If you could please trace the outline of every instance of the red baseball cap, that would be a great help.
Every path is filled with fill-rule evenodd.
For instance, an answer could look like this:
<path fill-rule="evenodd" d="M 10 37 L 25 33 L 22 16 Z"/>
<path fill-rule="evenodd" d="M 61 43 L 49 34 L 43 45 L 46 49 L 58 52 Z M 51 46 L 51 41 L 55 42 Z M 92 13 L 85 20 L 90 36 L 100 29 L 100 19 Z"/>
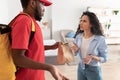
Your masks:
<path fill-rule="evenodd" d="M 39 1 L 44 3 L 44 6 L 49 6 L 53 3 L 47 0 L 41 0 Z"/>

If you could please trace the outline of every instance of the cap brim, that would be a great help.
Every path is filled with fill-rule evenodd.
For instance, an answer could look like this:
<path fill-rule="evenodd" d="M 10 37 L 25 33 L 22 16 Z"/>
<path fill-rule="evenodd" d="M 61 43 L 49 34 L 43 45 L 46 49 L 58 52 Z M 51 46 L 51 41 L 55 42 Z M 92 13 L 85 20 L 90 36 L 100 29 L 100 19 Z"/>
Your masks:
<path fill-rule="evenodd" d="M 53 3 L 52 2 L 45 0 L 39 0 L 44 3 L 44 6 L 49 6 Z"/>

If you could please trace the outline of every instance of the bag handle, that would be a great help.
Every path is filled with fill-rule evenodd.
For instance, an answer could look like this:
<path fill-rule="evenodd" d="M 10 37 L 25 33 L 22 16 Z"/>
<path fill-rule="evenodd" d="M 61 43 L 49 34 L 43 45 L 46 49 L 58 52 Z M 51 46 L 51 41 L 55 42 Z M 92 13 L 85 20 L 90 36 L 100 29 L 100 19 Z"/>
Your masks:
<path fill-rule="evenodd" d="M 31 19 L 32 23 L 32 29 L 30 30 L 35 32 L 35 26 L 33 21 L 31 17 L 26 13 L 21 13 L 19 14 L 7 25 L 11 26 L 14 22 L 17 17 L 21 15 L 25 15 L 29 17 Z"/>
<path fill-rule="evenodd" d="M 30 43 L 32 40 L 34 36 L 35 30 L 35 25 L 31 17 L 26 13 L 21 13 L 17 15 L 8 25 L 11 27 L 14 22 L 18 16 L 23 15 L 24 15 L 28 16 L 31 20 L 32 23 L 31 24 L 32 27 L 30 36 L 29 43 L 30 46 Z"/>

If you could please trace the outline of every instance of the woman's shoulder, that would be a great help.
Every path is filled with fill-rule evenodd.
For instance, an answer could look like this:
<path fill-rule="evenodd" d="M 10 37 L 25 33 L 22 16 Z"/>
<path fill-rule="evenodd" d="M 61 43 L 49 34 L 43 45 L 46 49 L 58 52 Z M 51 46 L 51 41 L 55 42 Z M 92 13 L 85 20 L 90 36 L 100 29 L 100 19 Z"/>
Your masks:
<path fill-rule="evenodd" d="M 79 33 L 79 35 L 78 33 L 76 37 L 84 35 L 82 34 L 84 33 Z"/>
<path fill-rule="evenodd" d="M 83 34 L 82 33 L 78 33 L 80 34 L 77 34 L 76 38 L 75 36 L 76 39 L 81 38 Z"/>
<path fill-rule="evenodd" d="M 98 38 L 105 38 L 105 36 L 101 35 L 94 35 Z"/>
<path fill-rule="evenodd" d="M 95 35 L 95 39 L 100 40 L 105 40 L 105 37 L 101 35 Z"/>

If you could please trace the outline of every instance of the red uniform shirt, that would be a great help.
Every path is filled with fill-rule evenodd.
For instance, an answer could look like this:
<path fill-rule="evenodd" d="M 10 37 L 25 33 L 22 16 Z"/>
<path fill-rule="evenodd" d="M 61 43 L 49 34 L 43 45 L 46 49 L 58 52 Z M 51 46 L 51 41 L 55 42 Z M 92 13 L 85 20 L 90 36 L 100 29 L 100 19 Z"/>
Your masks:
<path fill-rule="evenodd" d="M 30 35 L 32 26 L 30 25 L 32 24 L 31 20 L 28 16 L 24 15 L 19 15 L 21 16 L 18 16 L 12 26 L 12 48 L 15 49 L 25 49 L 27 50 L 26 55 L 28 57 L 35 61 L 42 63 L 44 63 L 44 50 L 43 39 L 41 30 L 35 19 L 33 17 L 32 20 L 34 21 L 35 27 L 35 33 L 33 38 L 31 42 L 30 41 L 30 45 L 29 43 Z M 20 68 L 18 72 L 17 71 L 16 80 L 44 80 L 44 71 L 42 70 L 35 70 L 23 68 Z"/>

